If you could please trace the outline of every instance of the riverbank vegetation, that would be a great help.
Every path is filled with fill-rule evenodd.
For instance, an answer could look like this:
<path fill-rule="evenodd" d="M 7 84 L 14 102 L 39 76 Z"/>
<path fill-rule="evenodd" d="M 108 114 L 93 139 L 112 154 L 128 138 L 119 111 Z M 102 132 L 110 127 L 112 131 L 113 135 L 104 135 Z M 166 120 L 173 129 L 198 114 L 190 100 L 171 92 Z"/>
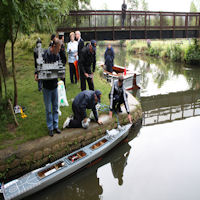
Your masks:
<path fill-rule="evenodd" d="M 17 145 L 22 143 L 26 141 L 36 139 L 47 135 L 48 131 L 46 126 L 45 109 L 43 100 L 43 96 L 42 92 L 38 92 L 37 83 L 34 79 L 34 68 L 33 49 L 35 46 L 36 39 L 40 37 L 42 41 L 42 47 L 47 48 L 49 44 L 50 36 L 49 34 L 31 34 L 30 36 L 20 35 L 16 42 L 15 49 L 16 77 L 18 88 L 18 104 L 25 107 L 25 113 L 27 116 L 27 118 L 21 118 L 21 114 L 17 114 L 16 116 L 19 123 L 18 127 L 15 126 L 10 110 L 7 106 L 7 101 L 1 101 L 0 106 L 0 149 L 4 148 L 11 145 Z M 59 127 L 61 128 L 64 121 L 68 116 L 72 115 L 72 110 L 71 105 L 74 98 L 80 91 L 80 83 L 76 84 L 71 84 L 69 77 L 69 67 L 67 63 L 66 68 L 66 90 L 69 107 L 61 107 L 62 116 L 59 117 Z M 94 84 L 96 89 L 100 89 L 102 92 L 102 103 L 108 104 L 108 95 L 110 91 L 110 86 L 105 80 L 101 78 L 97 71 L 94 78 Z M 7 89 L 9 97 L 13 100 L 13 84 L 12 77 L 10 74 L 6 80 L 7 84 Z M 10 43 L 8 41 L 6 48 L 6 56 L 8 71 L 11 71 Z"/>
<path fill-rule="evenodd" d="M 167 60 L 178 62 L 183 62 L 187 64 L 198 65 L 200 62 L 200 45 L 198 40 L 196 39 L 184 39 L 182 40 L 154 40 L 150 41 L 150 44 L 148 45 L 146 40 L 134 41 L 127 41 L 126 43 L 127 47 L 127 51 L 130 53 L 137 54 L 141 54 L 149 56 L 161 58 Z"/>

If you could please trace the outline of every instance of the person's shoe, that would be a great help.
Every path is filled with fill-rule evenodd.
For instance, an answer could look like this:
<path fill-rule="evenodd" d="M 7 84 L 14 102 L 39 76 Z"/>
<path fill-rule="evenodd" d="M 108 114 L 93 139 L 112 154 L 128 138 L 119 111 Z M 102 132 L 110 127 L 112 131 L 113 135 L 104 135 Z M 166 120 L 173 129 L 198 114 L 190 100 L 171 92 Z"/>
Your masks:
<path fill-rule="evenodd" d="M 65 121 L 63 125 L 63 129 L 70 126 L 69 125 L 69 124 L 71 120 L 72 119 L 68 117 Z"/>
<path fill-rule="evenodd" d="M 57 128 L 53 130 L 56 132 L 54 133 L 60 134 L 61 132 L 61 130 Z"/>
<path fill-rule="evenodd" d="M 53 137 L 54 133 L 53 134 L 53 130 L 49 130 L 49 136 Z"/>

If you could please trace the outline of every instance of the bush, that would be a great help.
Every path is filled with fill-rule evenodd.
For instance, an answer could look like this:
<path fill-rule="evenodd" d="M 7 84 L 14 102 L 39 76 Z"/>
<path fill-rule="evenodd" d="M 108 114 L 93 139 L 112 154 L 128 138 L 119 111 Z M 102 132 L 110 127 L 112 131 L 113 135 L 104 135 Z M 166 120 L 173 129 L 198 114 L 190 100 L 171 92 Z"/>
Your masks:
<path fill-rule="evenodd" d="M 162 48 L 156 47 L 151 47 L 147 49 L 146 52 L 147 55 L 157 57 L 160 55 L 161 49 Z"/>
<path fill-rule="evenodd" d="M 184 58 L 187 64 L 197 65 L 200 64 L 200 47 L 197 41 L 195 39 L 194 44 L 192 44 L 186 49 Z"/>
<path fill-rule="evenodd" d="M 16 43 L 15 47 L 29 52 L 33 52 L 34 47 L 35 49 L 37 39 L 40 38 L 42 42 L 42 47 L 44 48 L 48 48 L 48 45 L 50 41 L 50 36 L 49 34 L 49 39 L 46 34 L 40 34 L 36 33 L 34 34 L 29 35 L 31 36 L 25 35 L 21 35 L 19 38 L 16 42 Z"/>
<path fill-rule="evenodd" d="M 176 44 L 172 46 L 171 51 L 171 57 L 172 61 L 181 61 L 182 55 L 182 50 L 179 44 Z"/>

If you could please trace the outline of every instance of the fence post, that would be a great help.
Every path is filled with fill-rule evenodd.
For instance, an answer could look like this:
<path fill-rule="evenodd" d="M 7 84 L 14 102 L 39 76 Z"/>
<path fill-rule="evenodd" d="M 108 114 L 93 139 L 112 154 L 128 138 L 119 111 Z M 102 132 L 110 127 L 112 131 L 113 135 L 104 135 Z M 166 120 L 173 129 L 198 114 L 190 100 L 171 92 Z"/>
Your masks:
<path fill-rule="evenodd" d="M 113 12 L 113 41 L 115 38 L 114 29 L 115 23 L 114 19 L 115 20 L 114 10 Z"/>
<path fill-rule="evenodd" d="M 185 37 L 188 38 L 188 14 L 187 12 L 185 19 L 185 29 L 186 33 L 185 31 Z"/>
<path fill-rule="evenodd" d="M 129 39 L 131 39 L 131 20 L 132 14 L 131 13 L 133 12 L 130 12 L 130 17 L 129 30 Z"/>
<path fill-rule="evenodd" d="M 145 10 L 145 39 L 147 39 L 147 14 Z"/>
<path fill-rule="evenodd" d="M 200 37 L 200 15 L 199 13 L 199 18 L 198 31 L 198 37 Z"/>
<path fill-rule="evenodd" d="M 176 23 L 175 19 L 176 17 L 176 13 L 174 13 L 173 18 L 173 38 L 175 38 L 175 29 Z"/>
<path fill-rule="evenodd" d="M 162 13 L 160 11 L 160 39 L 162 39 Z"/>
<path fill-rule="evenodd" d="M 97 40 L 96 25 L 96 9 L 95 12 L 95 40 Z"/>

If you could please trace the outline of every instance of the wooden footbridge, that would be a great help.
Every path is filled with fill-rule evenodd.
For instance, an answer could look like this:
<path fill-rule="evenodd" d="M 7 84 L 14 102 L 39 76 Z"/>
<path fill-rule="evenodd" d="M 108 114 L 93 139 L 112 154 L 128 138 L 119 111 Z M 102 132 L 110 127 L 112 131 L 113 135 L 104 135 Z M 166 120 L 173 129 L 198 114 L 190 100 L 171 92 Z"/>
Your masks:
<path fill-rule="evenodd" d="M 141 11 L 126 11 L 126 16 L 124 21 L 124 25 L 122 27 L 122 12 L 118 10 L 85 10 L 81 11 L 70 11 L 69 15 L 63 16 L 62 21 L 62 25 L 57 28 L 58 32 L 65 32 L 65 40 L 67 41 L 70 32 L 78 30 L 82 32 L 82 37 L 86 42 L 92 39 L 101 40 L 111 40 L 134 39 L 159 39 L 182 38 L 198 38 L 200 35 L 200 13 L 182 12 L 163 12 Z"/>

